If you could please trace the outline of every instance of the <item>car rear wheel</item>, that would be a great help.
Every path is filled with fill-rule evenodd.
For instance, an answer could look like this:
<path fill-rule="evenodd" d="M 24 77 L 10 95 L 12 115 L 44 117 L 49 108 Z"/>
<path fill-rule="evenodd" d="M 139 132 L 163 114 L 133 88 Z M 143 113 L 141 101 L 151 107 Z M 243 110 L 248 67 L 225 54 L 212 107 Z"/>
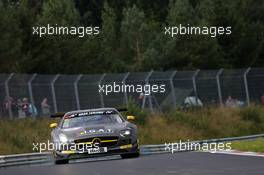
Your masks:
<path fill-rule="evenodd" d="M 60 160 L 55 160 L 55 164 L 68 164 L 69 162 L 69 160 L 67 159 L 62 159 Z"/>
<path fill-rule="evenodd" d="M 139 157 L 140 154 L 137 152 L 138 153 L 133 153 L 123 154 L 119 155 L 122 156 L 120 157 L 124 159 L 129 158 L 134 158 Z"/>

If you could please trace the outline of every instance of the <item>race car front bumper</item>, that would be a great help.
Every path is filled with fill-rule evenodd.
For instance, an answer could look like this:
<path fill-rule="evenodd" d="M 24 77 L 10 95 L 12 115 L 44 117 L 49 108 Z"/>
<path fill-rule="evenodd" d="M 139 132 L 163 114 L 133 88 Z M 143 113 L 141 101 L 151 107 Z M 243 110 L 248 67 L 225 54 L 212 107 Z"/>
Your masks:
<path fill-rule="evenodd" d="M 102 156 L 117 155 L 126 154 L 130 154 L 139 153 L 139 150 L 137 142 L 133 144 L 130 144 L 120 145 L 113 147 L 105 147 L 91 148 L 87 150 L 77 151 L 79 150 L 55 150 L 54 153 L 54 158 L 57 160 L 73 159 L 95 157 Z M 90 150 L 93 149 L 92 151 Z"/>

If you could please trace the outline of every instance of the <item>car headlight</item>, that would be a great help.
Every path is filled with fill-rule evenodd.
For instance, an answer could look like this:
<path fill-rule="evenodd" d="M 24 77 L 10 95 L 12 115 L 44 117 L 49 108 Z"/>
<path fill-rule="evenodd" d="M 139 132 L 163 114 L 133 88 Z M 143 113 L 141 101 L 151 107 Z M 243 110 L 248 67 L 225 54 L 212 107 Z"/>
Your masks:
<path fill-rule="evenodd" d="M 124 137 L 129 136 L 131 135 L 131 131 L 127 129 L 128 130 L 124 130 L 120 132 L 120 136 Z"/>
<path fill-rule="evenodd" d="M 64 134 L 59 134 L 59 138 L 60 142 L 65 143 L 69 142 L 68 141 L 67 136 Z"/>

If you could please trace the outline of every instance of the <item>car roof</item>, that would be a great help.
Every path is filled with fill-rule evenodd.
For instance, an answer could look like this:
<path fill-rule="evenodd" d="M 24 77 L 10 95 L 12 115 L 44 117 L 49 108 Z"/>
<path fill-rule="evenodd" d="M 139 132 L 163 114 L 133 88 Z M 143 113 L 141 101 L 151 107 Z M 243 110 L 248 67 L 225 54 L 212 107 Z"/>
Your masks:
<path fill-rule="evenodd" d="M 66 113 L 65 114 L 65 115 L 69 115 L 79 113 L 87 112 L 102 111 L 114 111 L 118 112 L 117 109 L 113 108 L 96 108 L 94 109 L 90 109 L 80 110 L 70 111 Z"/>

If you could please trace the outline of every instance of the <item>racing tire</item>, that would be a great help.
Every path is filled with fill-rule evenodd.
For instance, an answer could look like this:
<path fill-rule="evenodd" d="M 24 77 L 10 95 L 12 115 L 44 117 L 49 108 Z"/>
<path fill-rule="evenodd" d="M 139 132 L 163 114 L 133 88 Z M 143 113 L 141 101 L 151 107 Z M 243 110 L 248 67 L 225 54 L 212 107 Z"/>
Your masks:
<path fill-rule="evenodd" d="M 55 164 L 68 164 L 69 162 L 69 160 L 67 159 L 62 159 L 60 160 L 55 160 Z"/>
<path fill-rule="evenodd" d="M 133 153 L 123 154 L 120 155 L 122 159 L 133 158 L 139 157 L 140 155 L 138 151 L 137 153 Z"/>

